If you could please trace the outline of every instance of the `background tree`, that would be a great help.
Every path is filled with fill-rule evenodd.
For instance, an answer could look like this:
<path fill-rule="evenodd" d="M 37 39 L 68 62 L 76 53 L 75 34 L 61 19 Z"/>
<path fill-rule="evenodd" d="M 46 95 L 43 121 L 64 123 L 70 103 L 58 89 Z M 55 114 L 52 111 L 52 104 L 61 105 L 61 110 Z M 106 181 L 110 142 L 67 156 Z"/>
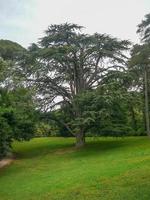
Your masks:
<path fill-rule="evenodd" d="M 13 140 L 27 140 L 34 136 L 34 117 L 35 107 L 33 104 L 32 96 L 32 92 L 22 87 L 16 88 L 15 84 L 12 85 L 13 78 L 12 70 L 18 63 L 22 56 L 25 51 L 25 49 L 18 44 L 10 41 L 4 40 L 0 40 L 0 158 L 7 155 L 10 151 Z"/>
<path fill-rule="evenodd" d="M 149 110 L 149 98 L 150 92 L 149 88 L 150 88 L 149 80 L 150 70 L 149 66 L 150 62 L 149 57 L 150 49 L 150 45 L 148 44 L 145 44 L 141 45 L 135 45 L 133 49 L 132 50 L 131 56 L 132 56 L 129 63 L 130 67 L 130 71 L 131 70 L 133 74 L 134 82 L 133 87 L 138 86 L 137 88 L 139 92 L 142 91 L 143 91 L 144 99 L 145 121 L 147 133 L 150 137 L 150 129 Z"/>
<path fill-rule="evenodd" d="M 0 42 L 0 57 L 3 58 L 3 59 L 9 61 L 7 60 L 13 61 L 18 59 L 22 54 L 25 50 L 22 46 L 15 42 L 9 40 L 5 40 L 1 39 Z"/>
<path fill-rule="evenodd" d="M 145 103 L 144 105 L 145 109 L 145 117 L 147 134 L 150 136 L 150 128 L 149 103 L 150 103 L 149 100 L 150 91 L 149 90 L 150 86 L 149 82 L 150 70 L 150 56 L 149 58 L 150 50 L 150 14 L 146 14 L 148 15 L 145 15 L 145 18 L 138 26 L 137 32 L 140 36 L 140 38 L 142 45 L 135 45 L 132 51 L 132 55 L 131 62 L 130 62 L 133 68 L 134 65 L 134 73 L 136 70 L 136 77 L 138 77 L 139 83 L 142 82 L 143 91 L 144 95 L 144 99 Z"/>
<path fill-rule="evenodd" d="M 34 135 L 35 117 L 35 112 L 33 103 L 31 97 L 30 92 L 25 89 L 20 88 L 20 89 L 9 91 L 1 87 L 0 92 L 0 158 L 7 155 L 11 150 L 11 145 L 14 139 L 15 140 L 19 140 L 19 141 L 31 139 Z"/>
<path fill-rule="evenodd" d="M 25 76 L 27 83 L 36 88 L 38 101 L 43 110 L 48 110 L 57 106 L 66 105 L 70 105 L 72 114 L 72 119 L 74 120 L 83 116 L 78 104 L 78 101 L 74 101 L 75 97 L 78 96 L 84 92 L 95 88 L 100 85 L 102 81 L 107 75 L 113 71 L 118 71 L 123 70 L 127 59 L 124 53 L 124 51 L 128 50 L 129 42 L 125 40 L 121 41 L 107 35 L 97 33 L 92 35 L 83 34 L 81 31 L 82 27 L 75 24 L 63 24 L 59 25 L 51 25 L 45 32 L 47 35 L 40 40 L 38 45 L 34 44 L 29 49 L 29 54 L 22 63 L 22 68 L 20 71 L 22 77 Z M 67 128 L 76 136 L 76 146 L 83 146 L 85 141 L 85 135 L 84 128 L 81 124 L 72 131 L 68 125 Z"/>
<path fill-rule="evenodd" d="M 150 41 L 150 25 L 149 27 L 150 23 L 150 13 L 148 14 L 146 14 L 144 19 L 142 21 L 138 26 L 137 32 L 140 36 L 141 42 L 145 43 L 149 43 Z"/>

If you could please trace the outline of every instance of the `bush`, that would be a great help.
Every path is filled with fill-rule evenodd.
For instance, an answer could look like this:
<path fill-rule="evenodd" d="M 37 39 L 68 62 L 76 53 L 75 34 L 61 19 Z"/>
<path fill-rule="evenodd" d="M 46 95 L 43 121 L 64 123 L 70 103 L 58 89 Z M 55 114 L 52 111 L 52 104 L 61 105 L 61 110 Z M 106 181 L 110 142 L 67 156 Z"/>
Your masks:
<path fill-rule="evenodd" d="M 23 120 L 16 117 L 18 116 L 14 112 L 6 110 L 5 113 L 3 110 L 3 113 L 0 113 L 0 158 L 7 156 L 8 154 L 11 150 L 11 145 L 14 139 L 15 140 L 21 141 L 23 140 L 27 140 L 31 139 L 34 135 L 34 123 L 31 121 L 23 119 L 25 120 Z"/>
<path fill-rule="evenodd" d="M 45 137 L 54 136 L 58 136 L 59 134 L 58 128 L 52 124 L 47 124 L 49 123 L 40 122 L 42 123 L 37 124 L 35 130 L 35 136 L 40 137 Z"/>
<path fill-rule="evenodd" d="M 7 122 L 8 121 L 4 118 L 0 116 L 0 159 L 5 156 L 7 156 L 7 154 L 10 150 L 11 149 L 12 137 L 12 132 L 11 128 Z"/>

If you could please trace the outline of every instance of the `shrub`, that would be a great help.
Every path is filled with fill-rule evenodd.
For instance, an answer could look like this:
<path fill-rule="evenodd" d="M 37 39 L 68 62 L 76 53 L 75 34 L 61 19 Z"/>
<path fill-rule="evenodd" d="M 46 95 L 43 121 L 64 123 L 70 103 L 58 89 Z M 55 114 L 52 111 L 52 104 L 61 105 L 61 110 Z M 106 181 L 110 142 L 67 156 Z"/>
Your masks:
<path fill-rule="evenodd" d="M 12 138 L 12 130 L 11 128 L 7 122 L 7 120 L 1 116 L 0 117 L 0 159 L 5 156 L 6 156 L 8 152 L 9 152 L 11 148 Z"/>

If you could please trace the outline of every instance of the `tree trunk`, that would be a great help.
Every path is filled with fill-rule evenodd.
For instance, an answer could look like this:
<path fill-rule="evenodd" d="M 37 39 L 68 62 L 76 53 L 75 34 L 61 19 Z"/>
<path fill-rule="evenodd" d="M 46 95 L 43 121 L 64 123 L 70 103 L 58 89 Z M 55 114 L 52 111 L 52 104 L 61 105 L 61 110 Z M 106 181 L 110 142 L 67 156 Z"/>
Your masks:
<path fill-rule="evenodd" d="M 132 126 L 135 131 L 137 131 L 137 123 L 136 119 L 133 105 L 131 103 L 129 104 L 130 106 L 130 110 L 132 122 Z"/>
<path fill-rule="evenodd" d="M 76 134 L 76 147 L 79 148 L 84 146 L 85 144 L 85 135 L 83 131 L 79 132 L 81 133 Z"/>
<path fill-rule="evenodd" d="M 147 71 L 145 68 L 144 73 L 144 87 L 145 101 L 145 114 L 146 128 L 147 134 L 150 138 L 150 127 L 149 112 L 149 108 L 148 93 L 148 82 Z"/>

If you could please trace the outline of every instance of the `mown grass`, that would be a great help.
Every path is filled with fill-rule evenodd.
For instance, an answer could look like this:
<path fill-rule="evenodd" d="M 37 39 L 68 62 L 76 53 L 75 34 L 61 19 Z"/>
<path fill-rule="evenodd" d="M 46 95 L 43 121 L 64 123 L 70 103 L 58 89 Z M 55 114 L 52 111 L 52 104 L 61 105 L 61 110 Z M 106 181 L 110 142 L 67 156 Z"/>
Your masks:
<path fill-rule="evenodd" d="M 129 137 L 127 138 L 88 138 L 87 144 L 85 148 L 77 150 L 73 147 L 74 139 L 72 138 L 42 138 L 34 139 L 29 142 L 17 143 L 14 144 L 14 150 L 16 154 L 16 159 L 11 165 L 0 170 L 0 200 L 150 200 L 150 140 L 146 137 Z"/>

